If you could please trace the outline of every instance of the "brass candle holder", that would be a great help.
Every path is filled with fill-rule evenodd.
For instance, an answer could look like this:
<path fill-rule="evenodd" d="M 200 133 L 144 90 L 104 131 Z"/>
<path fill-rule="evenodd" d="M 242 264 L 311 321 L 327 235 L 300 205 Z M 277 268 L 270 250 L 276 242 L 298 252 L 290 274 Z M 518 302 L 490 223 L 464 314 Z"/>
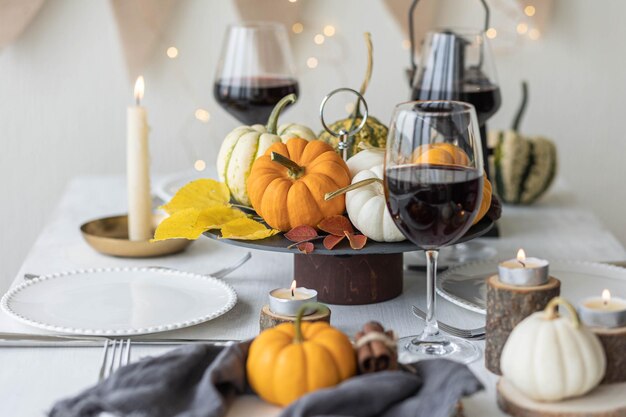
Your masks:
<path fill-rule="evenodd" d="M 135 241 L 129 240 L 128 233 L 128 215 L 120 215 L 104 218 L 96 219 L 83 224 L 80 228 L 83 237 L 88 244 L 95 250 L 106 255 L 129 258 L 143 258 L 164 256 L 178 253 L 183 251 L 190 245 L 192 241 L 185 239 L 175 239 L 153 242 L 149 240 Z M 153 231 L 164 218 L 166 216 L 154 214 L 152 219 Z"/>

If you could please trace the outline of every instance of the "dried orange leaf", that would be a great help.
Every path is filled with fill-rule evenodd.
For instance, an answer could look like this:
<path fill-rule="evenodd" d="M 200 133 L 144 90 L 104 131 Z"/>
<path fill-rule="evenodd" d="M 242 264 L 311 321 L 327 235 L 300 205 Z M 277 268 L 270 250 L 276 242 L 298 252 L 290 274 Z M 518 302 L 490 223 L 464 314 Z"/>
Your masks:
<path fill-rule="evenodd" d="M 202 210 L 209 207 L 216 206 L 223 206 L 228 204 L 230 200 L 230 192 L 225 184 L 212 179 L 200 179 L 191 182 L 182 187 L 167 204 L 161 207 L 168 213 L 172 214 L 179 211 L 191 208 Z"/>
<path fill-rule="evenodd" d="M 278 234 L 279 230 L 269 229 L 261 223 L 246 217 L 233 220 L 223 225 L 221 229 L 223 238 L 242 240 L 259 240 Z"/>
<path fill-rule="evenodd" d="M 344 236 L 337 236 L 330 234 L 332 235 L 328 235 L 324 238 L 323 243 L 324 247 L 328 250 L 332 250 L 337 244 L 343 240 Z"/>
<path fill-rule="evenodd" d="M 349 219 L 344 216 L 340 215 L 334 215 L 323 220 L 319 223 L 317 227 L 321 230 L 336 236 L 344 236 L 344 232 L 348 232 L 353 233 L 354 231 L 353 227 Z"/>
<path fill-rule="evenodd" d="M 293 228 L 283 235 L 288 239 L 293 242 L 299 242 L 314 238 L 314 237 L 318 236 L 317 231 L 313 227 L 306 225 L 302 225 Z"/>
<path fill-rule="evenodd" d="M 364 235 L 355 234 L 347 232 L 345 232 L 345 236 L 348 237 L 349 242 L 352 249 L 358 250 L 362 249 L 365 245 L 367 241 L 367 237 Z"/>
<path fill-rule="evenodd" d="M 298 243 L 297 247 L 300 252 L 306 254 L 312 253 L 314 250 L 314 244 L 310 242 L 304 242 L 299 244 Z"/>
<path fill-rule="evenodd" d="M 203 225 L 197 223 L 200 215 L 200 210 L 193 208 L 187 208 L 189 209 L 179 211 L 164 219 L 158 226 L 155 232 L 153 241 L 158 241 L 177 238 L 183 238 L 191 240 L 197 239 L 206 229 Z"/>

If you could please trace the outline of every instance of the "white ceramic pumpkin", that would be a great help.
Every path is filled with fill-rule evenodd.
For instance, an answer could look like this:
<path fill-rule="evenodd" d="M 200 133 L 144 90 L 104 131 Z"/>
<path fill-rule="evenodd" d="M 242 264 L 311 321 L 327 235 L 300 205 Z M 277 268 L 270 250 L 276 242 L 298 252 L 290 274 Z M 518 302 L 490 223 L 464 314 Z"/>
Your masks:
<path fill-rule="evenodd" d="M 363 170 L 367 170 L 373 167 L 384 163 L 385 150 L 378 148 L 367 148 L 362 150 L 351 157 L 346 162 L 350 171 L 351 176 L 353 177 Z"/>
<path fill-rule="evenodd" d="M 585 394 L 597 386 L 605 374 L 606 360 L 604 351 L 596 335 L 580 323 L 579 319 L 574 307 L 562 298 L 556 297 L 550 301 L 545 310 L 531 315 L 518 324 L 509 336 L 501 356 L 501 369 L 504 377 L 530 398 L 540 401 L 556 401 Z M 556 311 L 557 305 L 562 305 L 569 311 L 570 318 L 559 317 Z"/>
<path fill-rule="evenodd" d="M 251 205 L 247 192 L 247 179 L 254 161 L 264 153 L 275 142 L 286 141 L 294 137 L 298 137 L 308 140 L 316 139 L 314 132 L 308 127 L 293 123 L 282 125 L 277 128 L 278 117 L 285 106 L 296 101 L 296 94 L 290 94 L 282 99 L 274 108 L 265 127 L 259 124 L 250 126 L 239 126 L 227 135 L 222 144 L 217 159 L 217 168 L 219 179 L 227 185 L 233 199 L 242 204 Z"/>
<path fill-rule="evenodd" d="M 354 226 L 370 239 L 381 242 L 393 242 L 402 241 L 406 239 L 395 224 L 391 216 L 387 207 L 382 183 L 383 175 L 383 165 L 378 165 L 368 169 L 362 170 L 353 177 L 352 183 L 353 185 L 361 181 L 371 179 L 377 179 L 381 180 L 363 186 L 346 193 L 346 209 L 349 217 Z M 361 154 L 367 151 L 363 151 L 358 153 L 355 157 Z"/>

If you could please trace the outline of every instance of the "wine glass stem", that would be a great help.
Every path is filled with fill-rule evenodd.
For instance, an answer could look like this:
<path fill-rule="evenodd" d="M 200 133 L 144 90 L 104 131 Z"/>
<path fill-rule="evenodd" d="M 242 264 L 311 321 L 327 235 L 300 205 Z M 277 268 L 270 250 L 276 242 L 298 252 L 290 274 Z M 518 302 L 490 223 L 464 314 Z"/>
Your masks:
<path fill-rule="evenodd" d="M 438 250 L 426 250 L 427 268 L 427 297 L 426 302 L 427 306 L 426 321 L 425 319 L 426 325 L 422 334 L 427 337 L 430 336 L 437 335 L 439 332 L 436 316 L 436 295 L 435 284 L 437 269 Z"/>

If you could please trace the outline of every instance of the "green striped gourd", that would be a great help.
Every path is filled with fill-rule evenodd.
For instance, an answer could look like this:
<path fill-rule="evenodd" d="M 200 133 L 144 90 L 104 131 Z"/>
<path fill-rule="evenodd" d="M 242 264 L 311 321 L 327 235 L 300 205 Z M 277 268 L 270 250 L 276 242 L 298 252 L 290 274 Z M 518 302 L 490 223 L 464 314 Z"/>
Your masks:
<path fill-rule="evenodd" d="M 556 176 L 557 168 L 557 151 L 553 142 L 543 137 L 525 137 L 519 131 L 519 125 L 527 103 L 527 85 L 524 81 L 522 103 L 515 119 L 512 129 L 504 131 L 489 131 L 489 142 L 495 148 L 494 157 L 494 184 L 498 194 L 504 203 L 515 204 L 531 204 L 547 191 Z"/>
<path fill-rule="evenodd" d="M 285 106 L 296 101 L 296 94 L 290 94 L 278 102 L 270 115 L 266 126 L 258 124 L 250 126 L 241 126 L 236 128 L 225 137 L 217 157 L 217 168 L 219 179 L 227 185 L 234 200 L 239 203 L 247 206 L 251 205 L 247 190 L 247 182 L 253 162 L 264 153 L 272 144 L 280 141 L 285 142 L 294 137 L 310 140 L 316 139 L 314 132 L 308 127 L 293 123 L 277 126 L 278 118 Z"/>

